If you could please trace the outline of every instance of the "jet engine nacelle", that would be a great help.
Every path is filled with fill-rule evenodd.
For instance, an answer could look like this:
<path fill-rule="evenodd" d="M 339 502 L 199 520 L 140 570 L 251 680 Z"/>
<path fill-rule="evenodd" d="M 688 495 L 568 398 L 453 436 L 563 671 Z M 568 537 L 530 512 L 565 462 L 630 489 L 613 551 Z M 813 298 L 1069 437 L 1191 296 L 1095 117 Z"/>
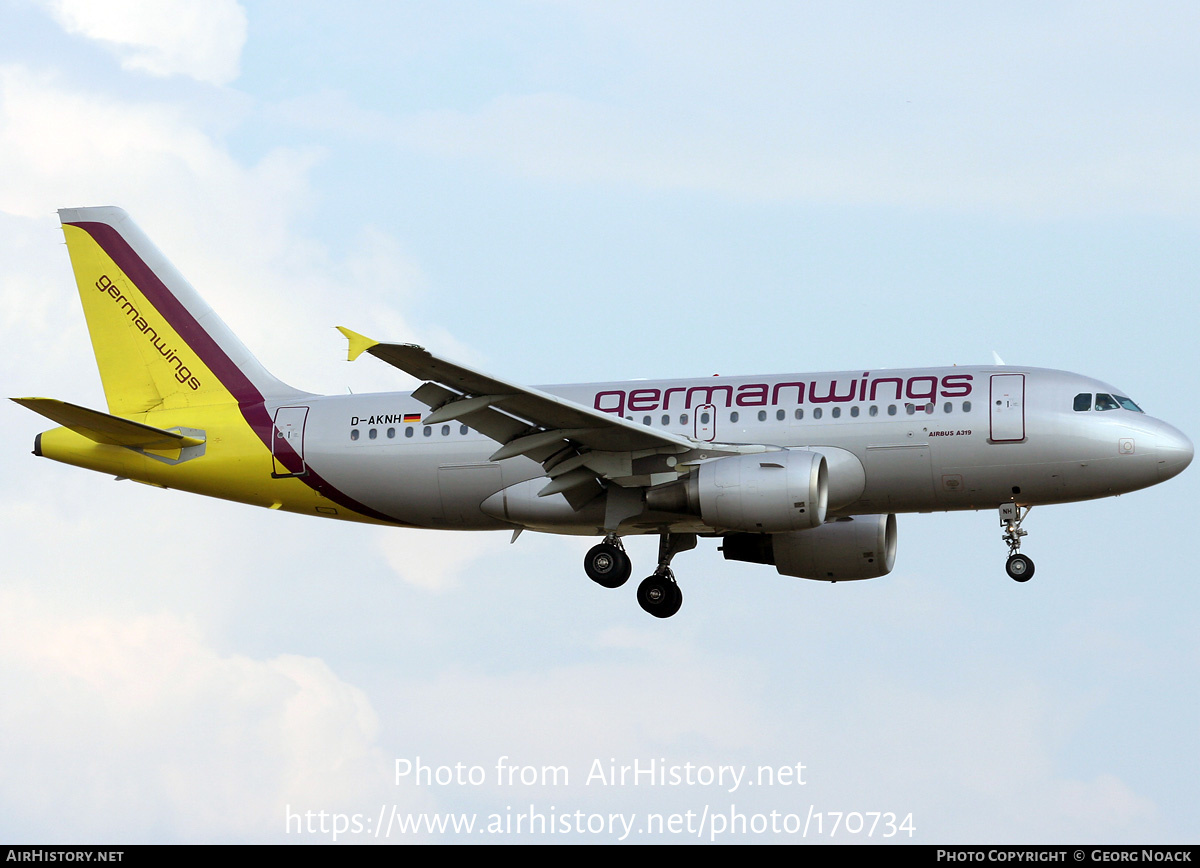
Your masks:
<path fill-rule="evenodd" d="M 698 476 L 698 493 L 702 519 L 711 526 L 770 533 L 818 528 L 824 521 L 828 500 L 828 472 L 826 460 L 822 454 L 806 450 L 786 450 L 777 452 L 733 456 L 700 466 Z"/>
<path fill-rule="evenodd" d="M 828 471 L 825 457 L 819 453 L 806 450 L 781 450 L 772 452 L 737 455 L 719 459 L 702 465 L 688 479 L 648 491 L 646 502 L 650 510 L 699 515 L 705 523 L 715 528 L 771 533 L 816 528 L 824 521 L 828 500 Z"/>
<path fill-rule="evenodd" d="M 897 528 L 895 514 L 840 518 L 809 530 L 770 534 L 730 534 L 725 536 L 722 548 L 725 559 L 775 565 L 781 575 L 828 581 L 843 581 L 876 578 L 889 574 L 894 564 L 897 541 Z"/>

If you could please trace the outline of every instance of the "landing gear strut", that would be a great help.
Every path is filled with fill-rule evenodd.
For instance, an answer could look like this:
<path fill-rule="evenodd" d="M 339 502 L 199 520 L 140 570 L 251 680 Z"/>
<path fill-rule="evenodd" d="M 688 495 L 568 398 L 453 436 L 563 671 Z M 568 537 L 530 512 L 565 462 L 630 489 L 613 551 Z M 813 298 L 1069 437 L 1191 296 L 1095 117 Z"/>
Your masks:
<path fill-rule="evenodd" d="M 681 608 L 683 596 L 670 567 L 671 561 L 676 554 L 695 548 L 697 544 L 697 536 L 693 533 L 676 534 L 664 533 L 660 535 L 659 556 L 659 564 L 654 574 L 642 581 L 638 587 L 637 597 L 639 604 L 646 612 L 659 618 L 669 618 Z"/>
<path fill-rule="evenodd" d="M 1019 553 L 1022 538 L 1029 533 L 1020 527 L 1032 507 L 1023 508 L 1013 503 L 1007 503 L 1000 506 L 1000 520 L 1005 529 L 1002 539 L 1009 546 L 1009 556 L 1006 563 L 1006 571 L 1011 578 L 1018 582 L 1027 582 L 1034 574 L 1034 564 L 1031 558 Z"/>
<path fill-rule="evenodd" d="M 693 533 L 664 533 L 660 534 L 658 566 L 654 573 L 640 583 L 637 592 L 638 603 L 646 612 L 659 618 L 668 618 L 677 613 L 682 604 L 682 594 L 669 565 L 676 554 L 695 548 L 697 544 L 697 535 Z M 631 561 L 616 533 L 609 533 L 602 542 L 592 547 L 585 556 L 584 567 L 588 577 L 605 588 L 615 588 L 625 584 L 631 573 Z"/>
<path fill-rule="evenodd" d="M 632 568 L 631 561 L 624 549 L 619 537 L 613 532 L 607 536 L 603 542 L 591 548 L 586 555 L 584 561 L 585 571 L 590 579 L 606 588 L 617 588 L 624 584 L 630 576 Z"/>

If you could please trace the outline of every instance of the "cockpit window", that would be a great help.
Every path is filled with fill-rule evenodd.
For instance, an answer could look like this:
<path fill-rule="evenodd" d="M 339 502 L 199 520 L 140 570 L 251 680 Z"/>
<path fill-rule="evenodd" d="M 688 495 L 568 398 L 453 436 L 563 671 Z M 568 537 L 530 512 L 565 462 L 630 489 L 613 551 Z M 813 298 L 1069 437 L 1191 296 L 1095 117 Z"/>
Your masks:
<path fill-rule="evenodd" d="M 1144 412 L 1135 402 L 1124 396 L 1099 393 L 1095 395 L 1095 410 L 1102 411 L 1120 409 L 1124 409 L 1140 413 Z M 1092 407 L 1092 393 L 1079 393 L 1074 397 L 1073 408 L 1076 412 L 1089 411 Z"/>

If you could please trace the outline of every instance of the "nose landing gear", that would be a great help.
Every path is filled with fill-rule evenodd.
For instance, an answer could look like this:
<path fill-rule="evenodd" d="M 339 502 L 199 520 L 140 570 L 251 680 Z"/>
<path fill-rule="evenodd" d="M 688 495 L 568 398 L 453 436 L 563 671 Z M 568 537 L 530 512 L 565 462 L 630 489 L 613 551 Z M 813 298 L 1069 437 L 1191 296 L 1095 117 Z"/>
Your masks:
<path fill-rule="evenodd" d="M 1020 527 L 1032 507 L 1022 508 L 1014 503 L 1007 503 L 1000 506 L 999 513 L 1001 523 L 1005 528 L 1002 538 L 1009 548 L 1009 556 L 1006 563 L 1006 573 L 1016 582 L 1027 582 L 1034 574 L 1034 564 L 1031 558 L 1019 553 L 1022 538 L 1029 533 Z"/>
<path fill-rule="evenodd" d="M 1006 571 L 1011 578 L 1018 582 L 1025 582 L 1032 578 L 1034 571 L 1034 565 L 1031 559 L 1027 556 L 1017 553 L 1010 555 L 1006 563 Z"/>

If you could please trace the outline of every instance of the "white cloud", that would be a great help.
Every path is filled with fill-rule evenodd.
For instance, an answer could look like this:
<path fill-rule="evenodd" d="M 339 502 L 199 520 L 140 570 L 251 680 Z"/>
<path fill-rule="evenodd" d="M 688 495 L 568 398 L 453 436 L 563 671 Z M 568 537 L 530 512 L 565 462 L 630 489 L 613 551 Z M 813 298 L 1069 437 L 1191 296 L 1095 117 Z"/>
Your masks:
<path fill-rule="evenodd" d="M 228 84 L 238 77 L 240 56 L 247 37 L 247 16 L 237 0 L 41 0 L 64 30 L 100 42 L 119 57 L 122 67 L 161 77 L 183 75 L 214 84 Z"/>
<path fill-rule="evenodd" d="M 569 15 L 577 29 L 565 39 L 587 57 L 577 65 L 550 54 L 567 74 L 500 76 L 469 92 L 408 113 L 380 111 L 388 103 L 366 90 L 322 90 L 279 102 L 272 111 L 281 122 L 334 135 L 391 141 L 433 158 L 550 182 L 647 190 L 702 191 L 753 202 L 807 202 L 1034 215 L 1158 214 L 1195 215 L 1200 208 L 1200 178 L 1192 155 L 1197 135 L 1194 52 L 1187 38 L 1198 22 L 1194 8 L 1175 5 L 1004 10 L 873 9 L 869 15 L 847 9 L 764 3 L 742 9 L 667 2 L 655 4 L 572 3 Z M 587 55 L 601 39 L 612 56 L 606 63 Z"/>
<path fill-rule="evenodd" d="M 430 590 L 443 590 L 456 586 L 459 574 L 466 568 L 480 559 L 498 555 L 508 547 L 509 535 L 499 532 L 483 532 L 473 533 L 408 529 L 386 529 L 379 532 L 378 545 L 388 565 L 404 582 Z"/>
<path fill-rule="evenodd" d="M 955 690 L 943 683 L 926 690 L 917 676 L 900 689 L 874 681 L 859 684 L 839 702 L 809 709 L 813 742 L 823 745 L 824 774 L 832 767 L 839 773 L 831 787 L 837 796 L 848 801 L 861 791 L 915 813 L 921 840 L 964 842 L 1013 837 L 1032 843 L 1060 840 L 1117 841 L 1137 840 L 1157 827 L 1160 815 L 1154 802 L 1112 773 L 1077 780 L 1061 766 L 1061 745 L 1080 736 L 1082 721 L 1093 711 L 1091 700 L 1067 695 L 1049 696 L 1044 681 L 1022 677 L 1002 666 L 981 676 L 988 688 Z"/>
<path fill-rule="evenodd" d="M 252 165 L 244 165 L 182 109 L 166 103 L 129 101 L 106 93 L 75 91 L 51 76 L 8 65 L 0 68 L 0 161 L 7 169 L 0 177 L 0 213 L 43 220 L 59 207 L 110 204 L 123 207 L 273 373 L 299 387 L 328 392 L 399 389 L 409 385 L 396 370 L 377 364 L 344 365 L 345 343 L 333 327 L 343 323 L 381 339 L 419 340 L 472 362 L 471 354 L 442 329 L 421 329 L 409 322 L 397 305 L 419 293 L 426 283 L 420 268 L 386 232 L 366 226 L 343 259 L 334 257 L 310 236 L 296 231 L 295 223 L 314 208 L 309 175 L 322 156 L 318 149 L 273 148 Z"/>
<path fill-rule="evenodd" d="M 876 204 L 959 209 L 987 208 L 1039 214 L 1132 210 L 1156 213 L 1194 212 L 1200 199 L 1200 184 L 1185 144 L 1195 134 L 1192 120 L 1149 116 L 1139 106 L 1124 106 L 1126 125 L 1135 130 L 1159 128 L 1158 141 L 1148 144 L 1143 133 L 1118 139 L 1106 133 L 1111 122 L 1082 114 L 1072 122 L 1014 125 L 995 115 L 973 120 L 965 113 L 959 128 L 938 130 L 944 106 L 911 108 L 907 116 L 895 105 L 882 117 L 867 112 L 847 118 L 831 105 L 788 106 L 766 123 L 723 113 L 691 117 L 666 117 L 654 106 L 598 102 L 556 92 L 498 96 L 477 110 L 439 109 L 417 114 L 393 126 L 398 142 L 426 153 L 468 160 L 518 175 L 570 183 L 627 184 L 648 189 L 702 190 L 750 200 Z"/>
<path fill-rule="evenodd" d="M 342 681 L 321 660 L 289 654 L 262 660 L 213 650 L 193 626 L 175 615 L 64 615 L 59 608 L 23 592 L 0 593 L 0 691 L 8 698 L 0 707 L 0 763 L 5 769 L 5 787 L 0 792 L 7 824 L 26 838 L 53 840 L 64 834 L 80 839 L 258 840 L 280 836 L 286 806 L 331 810 L 381 793 L 388 764 L 374 744 L 379 726 L 370 702 L 360 690 Z"/>
<path fill-rule="evenodd" d="M 179 107 L 163 103 L 130 101 L 101 92 L 73 91 L 51 76 L 16 66 L 0 67 L 0 159 L 8 169 L 0 180 L 0 212 L 41 217 L 59 207 L 93 204 L 118 204 L 130 208 L 155 202 L 164 211 L 197 210 L 198 203 L 234 200 L 240 205 L 270 200 L 275 211 L 290 215 L 306 201 L 308 172 L 318 153 L 274 148 L 255 166 L 243 167 Z M 256 239 L 279 221 L 260 221 Z"/>
<path fill-rule="evenodd" d="M 1196 214 L 1200 183 L 1192 156 L 1197 135 L 1193 54 L 1187 35 L 1195 30 L 1196 11 L 1178 4 L 1123 7 L 935 11 L 924 4 L 889 11 L 760 2 L 746 8 L 664 2 L 656 4 L 570 3 L 564 53 L 576 47 L 583 57 L 577 64 L 549 52 L 545 74 L 502 75 L 405 117 L 360 107 L 371 92 L 322 91 L 277 105 L 280 118 L 342 135 L 392 139 L 423 153 L 559 183 L 622 184 L 649 190 L 697 190 L 757 201 L 804 201 L 962 210 L 996 210 L 1038 215 L 1114 213 Z M 593 57 L 598 40 L 610 57 Z"/>
<path fill-rule="evenodd" d="M 1053 808 L 1053 813 L 1047 819 L 1044 833 L 1048 841 L 1055 837 L 1060 827 L 1071 822 L 1084 831 L 1078 836 L 1101 840 L 1118 829 L 1134 836 L 1141 830 L 1155 827 L 1160 821 L 1158 808 L 1152 800 L 1136 793 L 1123 781 L 1111 774 L 1099 774 L 1089 781 L 1057 781 L 1046 794 L 1047 801 Z"/>

